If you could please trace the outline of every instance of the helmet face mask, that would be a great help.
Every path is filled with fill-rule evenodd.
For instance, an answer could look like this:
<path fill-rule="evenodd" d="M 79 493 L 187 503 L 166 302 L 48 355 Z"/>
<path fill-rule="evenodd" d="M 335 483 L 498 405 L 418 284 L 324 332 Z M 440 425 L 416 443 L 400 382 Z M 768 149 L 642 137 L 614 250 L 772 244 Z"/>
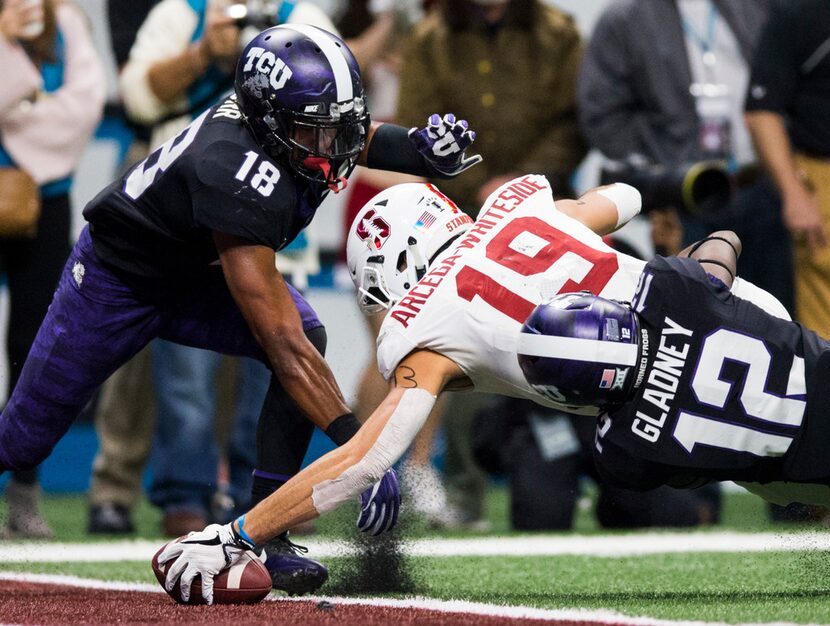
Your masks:
<path fill-rule="evenodd" d="M 374 314 L 389 309 L 398 299 L 390 292 L 386 286 L 383 274 L 383 260 L 382 256 L 380 260 L 368 261 L 364 267 L 358 281 L 355 281 L 358 292 L 358 303 L 361 310 L 366 314 Z"/>
<path fill-rule="evenodd" d="M 429 267 L 456 237 L 466 232 L 473 223 L 472 219 L 461 211 L 455 204 L 430 184 L 418 183 L 406 183 L 391 187 L 378 194 L 359 211 L 352 224 L 347 239 L 347 262 L 351 277 L 358 291 L 358 304 L 364 313 L 370 314 L 389 309 L 426 274 Z"/>
<path fill-rule="evenodd" d="M 288 167 L 298 176 L 316 183 L 334 188 L 351 173 L 365 144 L 370 123 L 370 117 L 365 102 L 360 72 L 354 57 L 342 41 L 326 31 L 306 25 L 281 25 L 262 32 L 247 45 L 240 58 L 235 76 L 235 89 L 240 110 L 254 137 L 270 157 Z"/>
<path fill-rule="evenodd" d="M 522 326 L 518 348 L 518 361 L 528 383 L 539 393 L 560 404 L 576 408 L 591 406 L 606 408 L 622 404 L 629 398 L 640 375 L 638 369 L 643 367 L 640 358 L 640 330 L 638 318 L 627 304 L 591 295 L 587 292 L 558 295 L 537 306 Z"/>
<path fill-rule="evenodd" d="M 365 144 L 368 128 L 368 114 L 350 115 L 335 121 L 285 112 L 284 117 L 287 127 L 285 132 L 286 146 L 290 151 L 290 164 L 300 175 L 313 180 L 318 180 L 321 173 L 326 177 L 338 178 L 349 174 Z"/>

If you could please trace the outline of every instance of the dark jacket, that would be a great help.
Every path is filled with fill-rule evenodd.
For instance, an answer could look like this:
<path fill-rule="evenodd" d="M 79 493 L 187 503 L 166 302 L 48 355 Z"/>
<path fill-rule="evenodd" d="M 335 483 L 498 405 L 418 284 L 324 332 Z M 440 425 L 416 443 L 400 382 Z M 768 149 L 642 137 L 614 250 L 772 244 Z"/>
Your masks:
<path fill-rule="evenodd" d="M 585 54 L 578 81 L 577 98 L 581 130 L 591 146 L 611 159 L 621 159 L 638 152 L 653 161 L 668 164 L 697 160 L 699 123 L 695 101 L 689 90 L 692 80 L 682 24 L 675 0 L 619 0 L 606 9 L 597 24 Z M 735 35 L 744 57 L 749 65 L 768 13 L 769 0 L 715 0 L 715 4 Z"/>
<path fill-rule="evenodd" d="M 484 162 L 455 179 L 438 182 L 440 187 L 467 212 L 475 215 L 480 207 L 476 197 L 479 188 L 491 178 L 515 172 L 545 174 L 555 181 L 566 180 L 585 155 L 585 146 L 579 134 L 575 103 L 576 79 L 582 52 L 579 34 L 571 18 L 553 7 L 539 6 L 539 20 L 528 30 L 507 23 L 492 36 L 482 22 L 474 22 L 461 31 L 452 31 L 437 8 L 415 28 L 404 53 L 397 118 L 405 126 L 422 126 L 431 113 L 450 112 L 468 121 L 478 137 L 471 151 L 484 155 Z"/>

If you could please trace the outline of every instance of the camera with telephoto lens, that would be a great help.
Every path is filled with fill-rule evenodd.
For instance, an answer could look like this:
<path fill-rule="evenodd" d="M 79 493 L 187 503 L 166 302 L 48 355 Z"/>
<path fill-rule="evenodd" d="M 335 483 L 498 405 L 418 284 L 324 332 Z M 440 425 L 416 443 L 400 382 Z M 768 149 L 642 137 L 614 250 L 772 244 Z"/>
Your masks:
<path fill-rule="evenodd" d="M 252 27 L 259 31 L 267 29 L 280 23 L 279 12 L 282 0 L 246 0 L 248 1 L 238 2 L 231 4 L 225 8 L 225 15 L 233 19 L 240 28 Z"/>
<path fill-rule="evenodd" d="M 652 210 L 671 206 L 695 216 L 703 217 L 724 211 L 729 204 L 733 193 L 733 180 L 728 172 L 724 161 L 704 161 L 671 166 L 654 164 L 641 159 L 633 158 L 625 161 L 613 161 L 604 165 L 600 177 L 601 184 L 620 182 L 631 185 L 640 191 L 642 198 L 642 212 L 646 213 Z"/>

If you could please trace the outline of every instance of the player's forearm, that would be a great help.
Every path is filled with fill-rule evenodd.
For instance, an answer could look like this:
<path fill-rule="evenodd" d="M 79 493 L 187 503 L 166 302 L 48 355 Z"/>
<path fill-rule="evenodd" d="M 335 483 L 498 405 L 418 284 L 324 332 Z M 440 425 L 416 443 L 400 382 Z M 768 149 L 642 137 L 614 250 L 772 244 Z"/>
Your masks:
<path fill-rule="evenodd" d="M 323 429 L 339 416 L 349 413 L 333 375 L 323 357 L 306 337 L 300 315 L 293 297 L 274 264 L 274 252 L 265 246 L 253 245 L 237 237 L 214 232 L 214 237 L 229 290 L 256 340 L 265 352 L 274 373 L 286 391 L 313 423 Z"/>
<path fill-rule="evenodd" d="M 377 123 L 373 122 L 368 134 L 366 144 L 358 158 L 357 163 L 368 168 L 373 169 L 396 172 L 422 178 L 451 178 L 452 176 L 441 173 L 432 167 L 409 139 L 407 129 L 398 125 L 389 123 Z"/>
<path fill-rule="evenodd" d="M 259 544 L 300 522 L 312 519 L 354 498 L 379 479 L 404 453 L 425 421 L 435 401 L 435 397 L 425 390 L 396 388 L 392 391 L 349 442 L 322 457 L 301 472 L 245 515 L 244 528 L 254 542 Z"/>
<path fill-rule="evenodd" d="M 246 532 L 255 543 L 259 545 L 287 530 L 299 524 L 312 520 L 320 515 L 313 503 L 312 496 L 314 486 L 337 477 L 358 462 L 352 450 L 354 440 L 330 452 L 302 471 L 261 502 L 245 515 L 244 526 Z"/>
<path fill-rule="evenodd" d="M 585 193 L 577 200 L 556 200 L 556 206 L 560 211 L 581 222 L 600 235 L 604 235 L 613 232 L 622 226 L 639 213 L 641 206 L 641 195 L 635 188 L 623 183 L 615 183 L 593 189 Z"/>
<path fill-rule="evenodd" d="M 769 111 L 746 112 L 745 118 L 753 139 L 756 150 L 761 160 L 773 179 L 780 192 L 786 194 L 797 185 L 801 184 L 798 174 L 798 169 L 795 162 L 792 148 L 783 118 L 779 114 Z"/>
<path fill-rule="evenodd" d="M 333 374 L 323 357 L 306 338 L 301 328 L 288 328 L 277 326 L 268 331 L 254 332 L 268 356 L 275 375 L 285 390 L 315 425 L 325 431 L 334 419 L 349 412 Z"/>

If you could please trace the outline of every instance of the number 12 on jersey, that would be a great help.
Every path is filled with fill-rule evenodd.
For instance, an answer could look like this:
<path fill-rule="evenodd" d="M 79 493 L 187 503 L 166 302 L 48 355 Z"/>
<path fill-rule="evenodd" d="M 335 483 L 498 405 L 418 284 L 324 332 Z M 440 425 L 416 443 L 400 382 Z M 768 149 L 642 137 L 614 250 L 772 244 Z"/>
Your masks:
<path fill-rule="evenodd" d="M 727 406 L 732 390 L 733 383 L 720 377 L 723 364 L 727 361 L 742 363 L 748 367 L 745 381 L 738 397 L 738 404 L 745 415 L 763 422 L 795 428 L 801 426 L 806 408 L 806 389 L 804 359 L 794 355 L 785 396 L 781 396 L 768 392 L 765 388 L 771 365 L 771 354 L 762 339 L 721 328 L 705 339 L 691 386 L 699 403 L 716 410 L 709 416 L 680 411 L 674 431 L 674 438 L 691 454 L 697 444 L 750 453 L 757 456 L 780 456 L 785 454 L 793 440 L 791 436 L 774 434 L 732 422 L 728 413 L 720 414 Z M 736 422 L 742 416 L 732 414 Z"/>

